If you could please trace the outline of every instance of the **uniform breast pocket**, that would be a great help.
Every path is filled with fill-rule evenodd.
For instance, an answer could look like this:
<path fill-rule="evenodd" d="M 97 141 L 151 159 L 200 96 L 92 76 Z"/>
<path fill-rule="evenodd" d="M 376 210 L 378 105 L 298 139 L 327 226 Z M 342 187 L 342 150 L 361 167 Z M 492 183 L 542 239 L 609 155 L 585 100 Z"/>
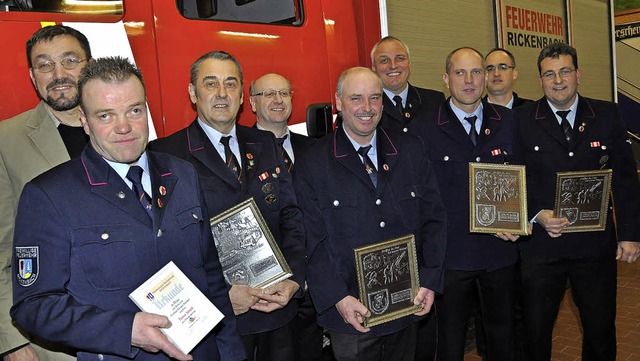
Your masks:
<path fill-rule="evenodd" d="M 177 213 L 176 217 L 179 227 L 179 234 L 175 237 L 180 240 L 186 248 L 186 252 L 190 263 L 197 268 L 201 268 L 204 262 L 203 257 L 203 252 L 201 248 L 202 244 L 202 238 L 200 225 L 204 220 L 201 207 L 193 207 L 193 208 Z"/>
<path fill-rule="evenodd" d="M 393 192 L 396 203 L 397 214 L 400 215 L 402 221 L 405 226 L 411 229 L 416 229 L 420 227 L 420 221 L 421 217 L 420 208 L 420 201 L 422 198 L 424 191 L 424 187 L 417 185 L 409 185 L 395 190 Z"/>
<path fill-rule="evenodd" d="M 80 266 L 88 283 L 96 289 L 101 290 L 116 290 L 134 287 L 139 284 L 136 251 L 134 242 L 136 231 L 129 225 L 123 224 L 115 225 L 100 225 L 77 228 L 72 231 L 73 252 L 78 252 Z"/>
<path fill-rule="evenodd" d="M 359 212 L 366 212 L 357 208 L 357 197 L 355 194 L 334 192 L 330 194 L 319 194 L 319 203 L 326 226 L 329 233 L 337 237 L 349 237 L 354 236 L 359 216 Z"/>

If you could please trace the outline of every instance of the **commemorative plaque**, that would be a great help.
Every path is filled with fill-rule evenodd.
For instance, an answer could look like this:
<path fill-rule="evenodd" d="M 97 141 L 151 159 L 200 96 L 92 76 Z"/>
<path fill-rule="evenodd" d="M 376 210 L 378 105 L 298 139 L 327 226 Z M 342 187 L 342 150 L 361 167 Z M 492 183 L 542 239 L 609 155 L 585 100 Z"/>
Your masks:
<path fill-rule="evenodd" d="M 526 193 L 525 167 L 520 165 L 514 165 L 479 163 L 469 163 L 470 225 L 470 232 L 481 233 L 493 233 L 506 232 L 516 235 L 526 235 L 528 228 Z"/>
<path fill-rule="evenodd" d="M 576 232 L 599 231 L 605 230 L 606 225 L 608 204 L 611 187 L 612 169 L 601 170 L 569 172 L 557 172 L 556 198 L 554 214 L 557 217 L 566 217 L 569 221 L 569 225 L 562 230 L 563 233 Z"/>
<path fill-rule="evenodd" d="M 250 198 L 210 219 L 210 224 L 225 279 L 230 285 L 246 285 L 256 288 L 264 288 L 292 276 L 291 271 L 260 212 L 254 200 Z"/>
<path fill-rule="evenodd" d="M 360 302 L 371 312 L 371 317 L 365 318 L 364 326 L 369 327 L 397 319 L 420 311 L 420 307 L 412 303 L 419 289 L 418 269 L 414 235 L 409 235 L 403 237 L 355 249 L 355 259 L 356 263 Z"/>

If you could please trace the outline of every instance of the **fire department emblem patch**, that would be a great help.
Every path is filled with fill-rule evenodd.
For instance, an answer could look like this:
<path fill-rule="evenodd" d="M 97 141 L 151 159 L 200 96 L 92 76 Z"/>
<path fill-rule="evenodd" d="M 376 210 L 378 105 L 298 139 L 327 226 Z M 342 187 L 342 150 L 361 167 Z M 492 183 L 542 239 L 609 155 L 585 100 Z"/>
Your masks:
<path fill-rule="evenodd" d="M 24 287 L 32 285 L 37 280 L 39 269 L 39 246 L 29 246 L 27 247 L 15 247 L 15 254 L 17 274 L 17 280 L 18 284 Z"/>

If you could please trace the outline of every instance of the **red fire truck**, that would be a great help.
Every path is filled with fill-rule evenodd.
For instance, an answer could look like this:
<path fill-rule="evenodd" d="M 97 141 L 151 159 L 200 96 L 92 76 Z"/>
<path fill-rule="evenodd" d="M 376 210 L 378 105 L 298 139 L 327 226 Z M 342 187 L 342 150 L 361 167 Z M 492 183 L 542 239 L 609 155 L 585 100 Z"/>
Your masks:
<path fill-rule="evenodd" d="M 331 105 L 338 75 L 346 68 L 358 65 L 370 66 L 369 51 L 380 37 L 380 14 L 377 1 L 365 0 L 340 1 L 332 0 L 36 0 L 0 0 L 0 27 L 3 55 L 0 59 L 0 82 L 4 85 L 0 90 L 0 119 L 6 119 L 35 106 L 39 100 L 29 78 L 24 43 L 39 28 L 49 23 L 107 25 L 96 30 L 80 30 L 88 36 L 95 56 L 98 48 L 106 48 L 98 53 L 108 55 L 110 48 L 128 43 L 136 63 L 142 70 L 145 77 L 149 107 L 158 137 L 168 135 L 188 125 L 195 118 L 195 111 L 188 98 L 189 67 L 200 55 L 213 50 L 224 50 L 235 56 L 243 66 L 245 82 L 245 106 L 239 117 L 240 124 L 252 125 L 255 118 L 248 104 L 248 86 L 250 81 L 268 72 L 277 72 L 291 80 L 294 92 L 292 123 L 304 128 L 305 120 L 309 119 L 309 133 L 326 131 L 326 119 L 331 119 Z M 117 36 L 118 27 L 122 30 L 124 40 Z M 101 34 L 86 34 L 94 31 Z"/>

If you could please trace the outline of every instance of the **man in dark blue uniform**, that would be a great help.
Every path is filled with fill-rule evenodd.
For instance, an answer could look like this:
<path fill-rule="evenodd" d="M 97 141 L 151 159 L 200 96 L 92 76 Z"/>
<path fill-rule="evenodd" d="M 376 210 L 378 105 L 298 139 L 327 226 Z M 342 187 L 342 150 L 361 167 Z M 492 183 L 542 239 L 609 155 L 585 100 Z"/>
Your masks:
<path fill-rule="evenodd" d="M 445 263 L 444 294 L 436 299 L 436 311 L 438 323 L 438 359 L 450 361 L 462 360 L 464 356 L 465 333 L 474 293 L 479 292 L 485 333 L 487 341 L 487 355 L 490 360 L 512 360 L 514 356 L 513 347 L 513 316 L 515 296 L 517 249 L 512 241 L 518 237 L 508 234 L 493 235 L 469 233 L 469 162 L 506 163 L 512 153 L 515 134 L 515 125 L 511 111 L 504 107 L 482 102 L 481 97 L 485 88 L 486 74 L 482 55 L 473 48 L 459 48 L 450 53 L 446 60 L 446 72 L 443 79 L 452 96 L 429 115 L 429 120 L 421 130 L 422 134 L 429 146 L 429 157 L 433 165 L 447 214 L 447 249 Z"/>
<path fill-rule="evenodd" d="M 262 76 L 251 82 L 250 89 L 251 96 L 250 101 L 252 109 L 256 115 L 256 128 L 272 132 L 275 136 L 285 163 L 290 174 L 295 178 L 295 167 L 296 155 L 311 147 L 316 143 L 315 139 L 290 131 L 287 125 L 292 112 L 293 92 L 290 81 L 279 74 L 271 73 Z M 295 361 L 320 361 L 322 357 L 323 339 L 323 329 L 318 326 L 316 314 L 311 298 L 310 293 L 305 290 L 304 297 L 299 299 L 297 315 L 292 324 L 295 337 Z"/>
<path fill-rule="evenodd" d="M 78 81 L 82 124 L 91 141 L 78 159 L 71 160 L 39 176 L 25 186 L 18 208 L 14 241 L 14 304 L 10 314 L 22 328 L 37 339 L 75 349 L 79 360 L 241 360 L 245 357 L 213 241 L 196 172 L 190 164 L 168 155 L 145 151 L 148 138 L 148 123 L 145 91 L 140 72 L 124 58 L 105 58 L 88 63 Z M 171 260 L 226 316 L 221 322 L 188 356 L 178 350 L 159 329 L 172 327 L 167 317 L 140 311 L 128 297 L 131 292 Z"/>
<path fill-rule="evenodd" d="M 292 277 L 262 290 L 242 285 L 232 285 L 229 294 L 237 319 L 237 324 L 250 360 L 289 361 L 294 358 L 294 338 L 290 325 L 297 312 L 297 302 L 290 302 L 293 297 L 302 297 L 304 284 L 304 232 L 302 224 L 302 215 L 297 205 L 290 174 L 272 133 L 236 124 L 237 115 L 243 100 L 243 80 L 241 66 L 229 53 L 214 51 L 200 57 L 191 67 L 191 81 L 188 87 L 190 98 L 197 110 L 197 117 L 190 126 L 168 137 L 150 143 L 150 149 L 168 152 L 192 163 L 196 168 L 209 212 L 215 216 L 252 196 L 293 273 Z"/>
<path fill-rule="evenodd" d="M 551 356 L 552 333 L 559 306 L 569 281 L 573 298 L 579 310 L 583 332 L 582 360 L 616 360 L 616 335 L 615 331 L 617 259 L 634 263 L 640 254 L 639 234 L 640 206 L 640 189 L 630 142 L 616 104 L 584 97 L 577 92 L 581 76 L 576 50 L 569 45 L 558 43 L 543 48 L 538 58 L 541 85 L 545 96 L 539 100 L 516 111 L 519 127 L 519 144 L 527 171 L 527 180 L 529 213 L 534 219 L 533 232 L 530 240 L 520 243 L 523 289 L 526 353 L 531 360 L 549 360 Z M 612 169 L 612 202 L 616 217 L 614 223 L 612 211 L 607 209 L 607 222 L 605 231 L 562 233 L 569 221 L 554 214 L 557 172 L 594 170 Z"/>
<path fill-rule="evenodd" d="M 485 101 L 512 109 L 532 102 L 532 100 L 519 97 L 517 93 L 513 91 L 514 86 L 518 76 L 515 58 L 512 53 L 505 49 L 501 48 L 493 48 L 485 57 L 485 65 L 487 73 L 487 94 L 484 98 Z"/>
<path fill-rule="evenodd" d="M 412 135 L 385 130 L 378 126 L 382 113 L 382 87 L 380 78 L 367 68 L 351 68 L 339 77 L 335 102 L 343 118 L 342 126 L 320 140 L 313 149 L 298 155 L 296 179 L 296 189 L 304 216 L 307 239 L 308 265 L 307 280 L 317 311 L 319 324 L 329 330 L 333 351 L 337 360 L 413 360 L 416 342 L 416 320 L 431 309 L 435 293 L 442 291 L 442 266 L 445 249 L 445 217 L 435 178 L 426 155 L 423 142 Z M 354 249 L 407 235 L 415 234 L 419 272 L 420 288 L 417 295 L 411 295 L 414 303 L 423 307 L 415 316 L 408 316 L 366 329 L 362 324 L 370 312 L 359 300 Z"/>
<path fill-rule="evenodd" d="M 414 129 L 417 123 L 424 122 L 429 111 L 437 108 L 444 99 L 444 94 L 439 91 L 417 87 L 410 84 L 409 79 L 411 68 L 411 61 L 408 46 L 401 40 L 392 36 L 387 36 L 378 41 L 371 50 L 372 70 L 380 76 L 383 84 L 383 112 L 381 126 L 388 129 L 415 134 Z"/>

